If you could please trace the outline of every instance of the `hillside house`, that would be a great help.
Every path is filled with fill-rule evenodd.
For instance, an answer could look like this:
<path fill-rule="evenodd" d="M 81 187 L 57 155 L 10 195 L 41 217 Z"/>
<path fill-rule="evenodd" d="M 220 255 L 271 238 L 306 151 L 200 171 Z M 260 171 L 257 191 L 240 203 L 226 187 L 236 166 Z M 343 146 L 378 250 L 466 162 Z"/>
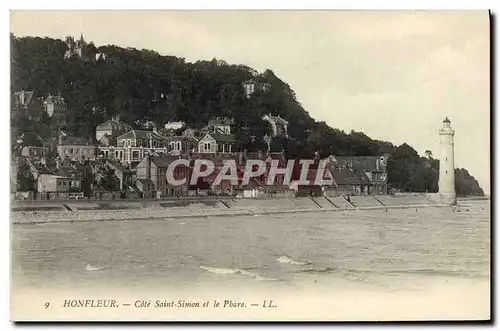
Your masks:
<path fill-rule="evenodd" d="M 198 153 L 232 153 L 233 148 L 236 143 L 236 139 L 234 135 L 228 134 L 230 135 L 215 133 L 205 133 L 198 142 Z"/>
<path fill-rule="evenodd" d="M 12 100 L 12 105 L 14 110 L 23 112 L 29 119 L 34 120 L 40 120 L 44 108 L 42 99 L 35 97 L 35 91 L 30 91 L 22 90 L 13 93 Z"/>
<path fill-rule="evenodd" d="M 252 79 L 253 80 L 248 80 L 246 81 L 242 84 L 243 88 L 245 94 L 248 99 L 252 96 L 251 95 L 257 91 L 261 91 L 265 93 L 267 93 L 271 91 L 271 84 L 264 82 L 258 82 Z"/>
<path fill-rule="evenodd" d="M 67 126 L 67 105 L 64 98 L 60 94 L 56 96 L 49 95 L 43 102 L 44 110 L 47 114 L 51 120 L 55 127 L 59 127 L 59 128 Z"/>
<path fill-rule="evenodd" d="M 73 57 L 77 57 L 85 61 L 95 61 L 97 52 L 97 50 L 92 43 L 87 43 L 84 39 L 83 34 L 81 34 L 80 39 L 76 39 L 70 36 L 66 37 L 65 41 L 67 46 L 67 49 L 64 55 L 64 59 L 69 59 Z"/>
<path fill-rule="evenodd" d="M 166 153 L 168 150 L 168 142 L 167 138 L 154 131 L 138 130 L 131 130 L 126 133 L 121 135 L 117 138 L 117 142 L 116 146 L 99 146 L 100 154 L 107 158 L 112 158 L 129 163 L 138 163 L 147 155 L 152 155 L 158 152 Z"/>
<path fill-rule="evenodd" d="M 67 157 L 71 160 L 82 160 L 95 159 L 96 153 L 96 146 L 90 143 L 87 139 L 80 137 L 65 136 L 64 134 L 60 134 L 59 141 L 57 148 L 57 153 L 60 158 L 63 159 Z"/>
<path fill-rule="evenodd" d="M 193 137 L 181 136 L 171 136 L 167 137 L 168 141 L 168 153 L 174 155 L 178 155 L 184 153 L 192 153 L 197 152 L 198 144 L 197 139 Z"/>
<path fill-rule="evenodd" d="M 131 125 L 120 121 L 119 115 L 115 115 L 112 119 L 100 124 L 96 127 L 96 141 L 100 141 L 105 135 L 116 138 L 132 129 Z"/>
<path fill-rule="evenodd" d="M 270 114 L 267 114 L 262 117 L 262 119 L 270 124 L 272 131 L 272 136 L 288 136 L 288 121 L 287 121 L 279 116 L 274 116 Z"/>
<path fill-rule="evenodd" d="M 208 130 L 211 132 L 219 134 L 230 135 L 231 133 L 231 127 L 234 123 L 234 119 L 232 118 L 220 118 L 216 117 L 218 118 L 213 119 L 208 122 Z"/>
<path fill-rule="evenodd" d="M 173 131 L 179 130 L 185 127 L 186 125 L 186 123 L 182 121 L 168 121 L 164 126 L 165 129 L 168 130 L 175 130 Z"/>
<path fill-rule="evenodd" d="M 46 157 L 48 152 L 48 148 L 44 147 L 34 146 L 26 146 L 22 148 L 21 152 L 21 156 L 35 159 L 39 159 L 43 157 Z"/>

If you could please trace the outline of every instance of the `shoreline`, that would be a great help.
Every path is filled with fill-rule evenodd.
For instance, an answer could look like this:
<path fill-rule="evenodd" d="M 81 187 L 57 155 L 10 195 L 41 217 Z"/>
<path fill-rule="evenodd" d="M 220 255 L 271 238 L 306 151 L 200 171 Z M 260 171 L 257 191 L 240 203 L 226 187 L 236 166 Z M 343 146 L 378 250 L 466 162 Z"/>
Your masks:
<path fill-rule="evenodd" d="M 120 210 L 112 211 L 113 216 L 107 217 L 101 213 L 71 212 L 17 212 L 11 213 L 12 224 L 35 224 L 58 223 L 96 222 L 127 221 L 134 220 L 155 221 L 188 218 L 198 218 L 219 217 L 265 215 L 322 212 L 351 212 L 375 210 L 373 211 L 393 210 L 419 208 L 452 208 L 454 207 L 441 204 L 421 204 L 419 205 L 385 206 L 369 207 L 361 207 L 349 209 L 331 208 L 312 209 L 308 208 L 300 209 L 251 210 L 239 210 L 235 209 L 229 210 L 219 210 L 208 212 L 170 214 L 168 209 L 160 210 L 162 215 L 143 215 L 149 211 L 129 210 L 125 212 Z M 116 217 L 116 212 L 121 212 L 123 217 Z M 159 210 L 155 210 L 152 214 L 158 214 Z M 459 207 L 468 207 L 464 205 Z"/>

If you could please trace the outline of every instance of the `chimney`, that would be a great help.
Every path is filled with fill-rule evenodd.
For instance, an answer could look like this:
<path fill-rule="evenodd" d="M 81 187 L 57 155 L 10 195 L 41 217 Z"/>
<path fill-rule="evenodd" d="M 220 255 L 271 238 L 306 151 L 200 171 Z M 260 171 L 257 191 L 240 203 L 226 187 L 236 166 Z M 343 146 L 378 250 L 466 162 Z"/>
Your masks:
<path fill-rule="evenodd" d="M 152 157 L 153 156 L 149 155 L 146 157 L 148 158 L 147 167 L 147 179 L 151 179 L 151 169 Z"/>
<path fill-rule="evenodd" d="M 239 157 L 238 161 L 241 166 L 243 164 L 243 160 L 244 156 L 242 152 L 239 153 Z"/>

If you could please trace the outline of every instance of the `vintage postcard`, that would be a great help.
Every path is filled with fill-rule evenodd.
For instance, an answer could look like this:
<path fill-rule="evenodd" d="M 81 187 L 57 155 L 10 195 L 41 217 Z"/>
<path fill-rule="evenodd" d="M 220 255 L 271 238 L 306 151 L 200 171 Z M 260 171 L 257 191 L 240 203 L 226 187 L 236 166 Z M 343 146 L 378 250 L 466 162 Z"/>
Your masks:
<path fill-rule="evenodd" d="M 491 319 L 490 105 L 490 12 L 479 11 L 12 11 L 10 32 L 11 100 L 11 183 L 11 321 L 386 321 L 487 320 Z"/>

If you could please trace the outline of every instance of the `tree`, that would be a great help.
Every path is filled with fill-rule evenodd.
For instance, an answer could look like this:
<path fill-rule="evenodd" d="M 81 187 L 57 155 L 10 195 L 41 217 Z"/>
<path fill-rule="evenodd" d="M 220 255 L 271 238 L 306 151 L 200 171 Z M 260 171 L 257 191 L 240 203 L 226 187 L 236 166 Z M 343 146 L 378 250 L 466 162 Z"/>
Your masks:
<path fill-rule="evenodd" d="M 18 169 L 17 174 L 17 185 L 16 190 L 19 191 L 32 191 L 36 190 L 36 182 L 34 177 L 27 163 L 23 162 L 21 162 Z"/>
<path fill-rule="evenodd" d="M 94 136 L 95 127 L 113 114 L 120 113 L 122 120 L 131 124 L 138 120 L 150 119 L 161 125 L 168 120 L 185 121 L 188 127 L 201 129 L 211 118 L 229 116 L 234 118 L 234 133 L 238 142 L 237 149 L 250 151 L 267 150 L 267 145 L 263 140 L 268 124 L 262 120 L 263 115 L 269 113 L 280 116 L 289 122 L 288 131 L 289 137 L 274 137 L 271 141 L 271 151 L 276 152 L 284 149 L 288 158 L 311 158 L 316 150 L 323 158 L 330 155 L 347 156 L 377 156 L 387 153 L 391 155 L 388 165 L 389 183 L 392 187 L 404 191 L 414 190 L 434 192 L 437 185 L 436 164 L 422 160 L 416 151 L 408 145 L 395 146 L 389 142 L 372 139 L 363 133 L 353 130 L 349 133 L 329 127 L 325 122 L 315 121 L 299 102 L 293 89 L 270 69 L 261 74 L 244 65 L 230 65 L 220 61 L 202 61 L 187 63 L 185 59 L 172 56 L 163 56 L 154 51 L 106 45 L 98 47 L 98 51 L 108 55 L 109 60 L 96 62 L 83 60 L 78 58 L 64 59 L 65 43 L 61 40 L 48 38 L 16 37 L 11 35 L 12 56 L 11 61 L 12 71 L 11 80 L 12 92 L 23 89 L 35 90 L 38 95 L 56 94 L 60 92 L 67 102 L 68 110 L 68 134 L 86 137 Z M 45 139 L 46 127 L 43 120 L 39 122 L 20 117 L 12 120 L 13 132 L 25 132 L 30 127 Z M 250 79 L 271 85 L 271 89 L 267 91 L 256 90 L 249 99 L 245 95 L 242 84 Z"/>

